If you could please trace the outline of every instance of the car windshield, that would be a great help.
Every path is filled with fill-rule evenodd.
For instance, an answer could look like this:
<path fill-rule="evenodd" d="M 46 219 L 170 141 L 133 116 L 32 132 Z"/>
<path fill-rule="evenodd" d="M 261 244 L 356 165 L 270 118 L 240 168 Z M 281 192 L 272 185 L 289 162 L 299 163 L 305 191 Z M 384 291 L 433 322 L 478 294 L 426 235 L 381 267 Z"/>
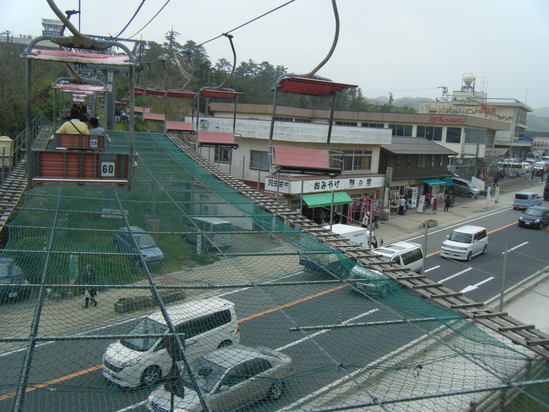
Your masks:
<path fill-rule="evenodd" d="M 524 200 L 529 198 L 528 194 L 523 194 L 517 193 L 519 194 L 515 194 L 515 199 L 517 199 Z"/>
<path fill-rule="evenodd" d="M 136 242 L 140 249 L 151 248 L 156 247 L 154 240 L 150 235 L 146 234 L 134 234 L 134 239 L 135 237 Z"/>
<path fill-rule="evenodd" d="M 226 370 L 225 368 L 211 361 L 204 358 L 200 358 L 191 364 L 191 367 L 194 372 L 194 376 L 197 384 L 204 393 L 210 393 L 224 374 Z M 184 385 L 190 388 L 193 388 L 192 382 L 188 373 L 186 370 L 181 370 L 181 378 Z"/>
<path fill-rule="evenodd" d="M 471 243 L 472 239 L 472 235 L 460 232 L 459 232 L 453 231 L 455 232 L 452 232 L 449 238 L 449 240 L 462 243 Z"/>
<path fill-rule="evenodd" d="M 148 318 L 144 318 L 129 331 L 128 335 L 162 334 L 167 330 L 166 326 Z M 150 349 L 159 338 L 157 337 L 148 337 L 146 338 L 127 338 L 120 341 L 122 345 L 134 350 L 144 352 Z"/>
<path fill-rule="evenodd" d="M 526 210 L 524 214 L 529 216 L 533 216 L 538 217 L 543 215 L 543 211 L 539 209 L 530 208 Z"/>

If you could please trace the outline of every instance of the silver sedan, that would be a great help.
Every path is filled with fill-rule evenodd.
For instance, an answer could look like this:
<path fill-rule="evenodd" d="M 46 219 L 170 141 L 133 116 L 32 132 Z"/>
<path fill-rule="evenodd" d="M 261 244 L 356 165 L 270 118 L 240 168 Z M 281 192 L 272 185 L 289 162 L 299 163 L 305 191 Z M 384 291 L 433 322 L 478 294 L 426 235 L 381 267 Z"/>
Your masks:
<path fill-rule="evenodd" d="M 211 410 L 220 411 L 229 411 L 263 399 L 275 400 L 281 397 L 284 387 L 284 381 L 293 374 L 293 367 L 291 358 L 280 352 L 265 348 L 253 348 L 240 345 L 234 345 L 216 350 L 203 357 L 198 359 L 191 364 L 193 375 L 204 396 Z M 170 373 L 171 377 L 161 386 L 152 392 L 148 399 L 147 405 L 150 410 L 156 412 L 169 411 L 173 396 L 174 411 L 195 411 L 202 410 L 199 398 L 195 390 L 189 375 L 184 369 L 177 371 Z"/>

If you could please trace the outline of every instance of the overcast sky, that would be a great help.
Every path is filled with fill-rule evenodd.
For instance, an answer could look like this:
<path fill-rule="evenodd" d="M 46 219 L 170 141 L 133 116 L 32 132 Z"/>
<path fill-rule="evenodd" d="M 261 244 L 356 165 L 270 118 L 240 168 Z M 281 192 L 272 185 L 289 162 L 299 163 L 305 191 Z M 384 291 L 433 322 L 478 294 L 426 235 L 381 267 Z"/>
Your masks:
<path fill-rule="evenodd" d="M 376 0 L 338 0 L 341 28 L 338 46 L 331 59 L 317 74 L 339 82 L 358 84 L 366 97 L 387 96 L 390 91 L 396 97 L 440 97 L 440 86 L 447 86 L 450 91 L 460 88 L 463 73 L 472 72 L 477 77 L 476 89 L 486 91 L 490 97 L 510 97 L 519 99 L 534 108 L 549 106 L 549 0 Z M 290 72 L 301 74 L 309 71 L 322 60 L 330 48 L 334 33 L 334 20 L 330 0 L 297 0 L 283 8 L 233 33 L 238 61 L 267 61 L 274 65 L 284 65 Z M 171 28 L 180 33 L 179 43 L 191 40 L 200 43 L 229 30 L 282 4 L 288 0 L 171 0 L 157 18 L 135 38 L 162 42 L 167 31 Z M 142 0 L 81 0 L 81 32 L 104 35 L 117 35 L 131 17 Z M 2 1 L 0 32 L 7 30 L 16 34 L 40 35 L 42 18 L 56 18 L 45 0 Z M 143 8 L 122 36 L 131 36 L 143 27 L 167 0 L 145 0 Z M 222 37 L 204 46 L 213 64 L 220 58 L 233 59 L 228 40 Z M 78 9 L 79 0 L 55 0 L 61 10 Z M 78 16 L 73 16 L 71 21 L 78 25 Z"/>

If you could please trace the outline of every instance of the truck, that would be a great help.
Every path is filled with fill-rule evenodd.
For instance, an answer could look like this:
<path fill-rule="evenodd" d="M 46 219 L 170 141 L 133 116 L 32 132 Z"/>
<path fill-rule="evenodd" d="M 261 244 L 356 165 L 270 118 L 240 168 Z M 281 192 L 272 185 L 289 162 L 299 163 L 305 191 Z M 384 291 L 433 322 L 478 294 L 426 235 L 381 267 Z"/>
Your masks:
<path fill-rule="evenodd" d="M 369 229 L 356 226 L 344 224 L 332 224 L 331 231 L 346 238 L 352 242 L 365 248 L 373 247 L 374 248 L 378 248 L 378 242 L 374 234 L 372 232 L 372 243 L 370 247 L 369 243 L 370 237 Z M 329 225 L 322 227 L 326 229 L 330 229 Z"/>

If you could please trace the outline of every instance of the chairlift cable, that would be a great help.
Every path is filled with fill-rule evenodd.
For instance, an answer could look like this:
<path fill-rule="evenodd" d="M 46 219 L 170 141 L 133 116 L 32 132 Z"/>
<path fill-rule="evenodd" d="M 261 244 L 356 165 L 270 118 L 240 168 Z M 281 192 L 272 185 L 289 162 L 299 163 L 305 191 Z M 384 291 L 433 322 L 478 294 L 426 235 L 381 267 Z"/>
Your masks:
<path fill-rule="evenodd" d="M 333 42 L 330 50 L 323 60 L 312 70 L 308 73 L 303 76 L 305 77 L 313 77 L 319 69 L 323 67 L 328 61 L 331 57 L 336 47 L 338 40 L 339 35 L 340 23 L 336 0 L 331 0 L 332 4 L 335 21 L 335 32 Z"/>
<path fill-rule="evenodd" d="M 131 23 L 137 15 L 145 2 L 145 0 L 142 0 L 137 9 L 131 18 L 121 31 L 115 36 L 115 38 L 119 38 Z"/>
<path fill-rule="evenodd" d="M 146 28 L 160 13 L 166 7 L 170 1 L 171 0 L 167 0 L 154 16 L 138 31 L 131 36 L 129 36 L 130 39 L 134 37 Z"/>
<path fill-rule="evenodd" d="M 243 27 L 257 20 L 270 14 L 279 9 L 288 5 L 297 0 L 290 0 L 283 4 L 248 21 L 230 30 L 216 36 L 197 45 L 197 47 L 202 46 L 210 42 L 222 37 Z"/>

